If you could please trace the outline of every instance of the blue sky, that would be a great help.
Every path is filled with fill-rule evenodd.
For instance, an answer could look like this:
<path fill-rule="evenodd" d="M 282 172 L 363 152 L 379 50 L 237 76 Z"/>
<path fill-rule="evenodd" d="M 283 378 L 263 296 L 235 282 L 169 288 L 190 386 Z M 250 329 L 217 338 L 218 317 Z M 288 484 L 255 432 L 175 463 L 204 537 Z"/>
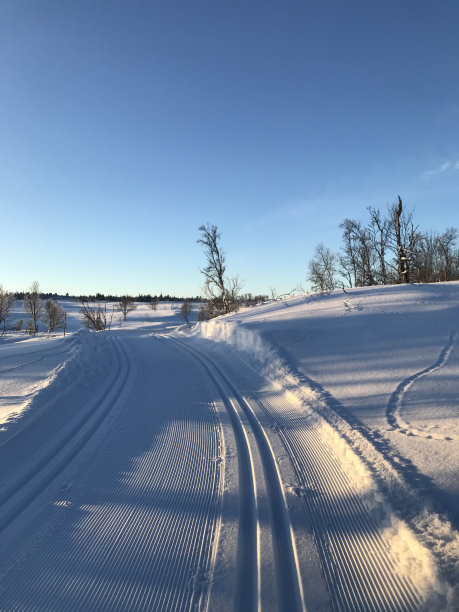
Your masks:
<path fill-rule="evenodd" d="M 422 228 L 441 231 L 448 226 L 459 226 L 459 7 L 457 0 L 324 1 L 154 0 L 1 0 L 0 9 L 0 281 L 7 290 L 22 290 L 38 279 L 43 290 L 74 293 L 144 293 L 199 294 L 202 283 L 199 267 L 204 264 L 197 227 L 208 222 L 220 227 L 230 275 L 239 273 L 248 292 L 267 293 L 271 285 L 283 293 L 300 283 L 306 287 L 307 264 L 319 240 L 334 250 L 340 243 L 339 223 L 347 216 L 365 220 L 367 205 L 384 208 L 400 194 Z"/>

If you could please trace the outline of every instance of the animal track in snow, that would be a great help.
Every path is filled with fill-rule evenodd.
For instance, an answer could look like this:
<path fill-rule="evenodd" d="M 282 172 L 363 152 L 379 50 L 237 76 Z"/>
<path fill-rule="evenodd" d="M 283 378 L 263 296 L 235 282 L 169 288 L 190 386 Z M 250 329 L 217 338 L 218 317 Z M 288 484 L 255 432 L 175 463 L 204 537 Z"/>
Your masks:
<path fill-rule="evenodd" d="M 429 431 L 429 432 L 418 429 L 405 422 L 402 418 L 401 411 L 405 395 L 409 388 L 418 380 L 427 374 L 431 374 L 439 369 L 447 363 L 453 349 L 457 336 L 456 332 L 452 332 L 447 343 L 434 363 L 404 379 L 392 394 L 389 400 L 386 411 L 386 416 L 388 424 L 394 429 L 407 435 L 421 437 L 428 439 L 444 440 L 449 441 L 457 438 L 454 434 L 444 435 Z"/>

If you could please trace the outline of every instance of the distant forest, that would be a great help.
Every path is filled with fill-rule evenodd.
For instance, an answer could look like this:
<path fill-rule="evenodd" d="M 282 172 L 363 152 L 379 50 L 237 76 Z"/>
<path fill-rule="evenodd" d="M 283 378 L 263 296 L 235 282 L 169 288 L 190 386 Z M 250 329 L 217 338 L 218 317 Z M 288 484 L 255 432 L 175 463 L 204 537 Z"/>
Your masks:
<path fill-rule="evenodd" d="M 98 293 L 94 295 L 85 296 L 65 294 L 61 295 L 56 293 L 45 293 L 41 292 L 39 296 L 43 299 L 67 299 L 77 301 L 81 301 L 81 298 L 86 298 L 92 301 L 99 302 L 118 302 L 123 296 L 119 295 L 115 295 Z M 203 299 L 199 296 L 191 297 L 180 297 L 172 296 L 168 294 L 164 295 L 163 294 L 157 295 L 145 294 L 143 295 L 133 296 L 132 299 L 136 302 L 144 303 L 161 302 L 182 302 L 186 300 L 193 302 L 199 302 Z M 28 292 L 15 292 L 14 295 L 15 299 L 20 300 L 24 300 L 24 295 Z"/>

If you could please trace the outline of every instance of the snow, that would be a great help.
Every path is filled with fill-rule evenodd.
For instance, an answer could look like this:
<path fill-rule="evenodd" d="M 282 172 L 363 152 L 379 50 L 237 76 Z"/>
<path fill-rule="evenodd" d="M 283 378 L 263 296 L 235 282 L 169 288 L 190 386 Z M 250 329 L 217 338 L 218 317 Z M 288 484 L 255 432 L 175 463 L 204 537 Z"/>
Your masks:
<path fill-rule="evenodd" d="M 43 330 L 45 325 L 39 323 L 40 332 L 35 336 L 28 336 L 23 332 L 7 333 L 0 341 L 0 429 L 6 421 L 15 421 L 29 405 L 38 392 L 48 386 L 77 349 L 77 344 L 71 333 L 83 332 L 80 302 L 66 299 L 59 301 L 59 305 L 63 307 L 67 314 L 67 327 L 65 339 L 62 329 L 47 335 Z M 132 330 L 153 332 L 174 329 L 184 321 L 180 314 L 180 303 L 160 303 L 155 311 L 146 303 L 138 303 L 135 310 L 128 315 L 127 322 L 123 320 L 116 308 L 116 303 L 107 303 L 107 311 L 114 314 L 111 326 L 113 330 L 122 331 Z M 17 301 L 9 326 L 12 327 L 17 320 L 25 318 L 21 301 Z"/>
<path fill-rule="evenodd" d="M 109 332 L 91 333 L 82 327 L 78 302 L 59 301 L 67 312 L 67 333 L 28 335 L 10 332 L 0 339 L 0 602 L 1 610 L 95 609 L 255 609 L 260 604 L 263 609 L 410 609 L 455 610 L 459 604 L 459 421 L 458 416 L 459 356 L 459 283 L 364 288 L 276 300 L 190 327 L 183 324 L 179 303 L 159 304 L 156 311 L 141 303 L 123 322 L 116 312 Z M 24 319 L 19 302 L 14 317 Z"/>
<path fill-rule="evenodd" d="M 313 295 L 283 300 L 201 324 L 194 334 L 231 345 L 278 386 L 298 398 L 306 410 L 313 408 L 332 425 L 333 444 L 335 451 L 344 442 L 342 464 L 350 444 L 363 459 L 360 465 L 348 465 L 348 473 L 356 476 L 355 485 L 363 492 L 367 478 L 365 464 L 381 479 L 383 492 L 394 496 L 393 507 L 438 551 L 442 549 L 444 571 L 457 584 L 458 578 L 459 541 L 457 535 L 459 524 L 459 472 L 458 408 L 459 366 L 457 350 L 459 283 L 355 289 L 335 292 L 326 296 Z M 432 565 L 426 552 L 426 565 Z M 418 494 L 414 503 L 413 491 Z"/>
<path fill-rule="evenodd" d="M 357 418 L 368 430 L 376 431 L 389 437 L 394 445 L 409 453 L 409 458 L 414 464 L 425 463 L 424 473 L 433 479 L 441 489 L 455 496 L 455 520 L 459 523 L 459 480 L 455 472 L 448 476 L 438 467 L 450 458 L 458 460 L 458 406 L 457 402 L 459 363 L 457 336 L 459 329 L 459 283 L 354 289 L 325 296 L 310 296 L 285 300 L 276 305 L 270 304 L 201 324 L 199 333 L 204 337 L 222 340 L 251 355 L 270 377 L 284 385 L 288 379 L 307 380 L 309 389 L 327 393 L 339 413 Z"/>

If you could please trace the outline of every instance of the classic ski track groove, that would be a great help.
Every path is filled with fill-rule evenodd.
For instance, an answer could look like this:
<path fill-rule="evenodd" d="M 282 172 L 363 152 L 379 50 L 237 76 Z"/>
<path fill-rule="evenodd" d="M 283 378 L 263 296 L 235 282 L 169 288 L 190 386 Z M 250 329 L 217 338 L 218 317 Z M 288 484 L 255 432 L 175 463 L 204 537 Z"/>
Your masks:
<path fill-rule="evenodd" d="M 237 449 L 240 495 L 239 534 L 237 548 L 238 563 L 237 572 L 237 592 L 235 596 L 235 610 L 259 610 L 259 579 L 260 574 L 258 550 L 259 546 L 259 528 L 257 514 L 256 492 L 251 452 L 246 430 L 230 393 L 224 387 L 224 383 L 212 370 L 205 357 L 197 353 L 180 341 L 173 338 L 172 342 L 191 355 L 200 363 L 215 386 L 225 406 L 231 421 L 236 441 Z"/>
<path fill-rule="evenodd" d="M 240 532 L 245 536 L 238 539 L 238 576 L 235 610 L 261 610 L 260 592 L 263 587 L 260 581 L 260 548 L 257 509 L 256 475 L 251 458 L 251 453 L 248 432 L 252 431 L 262 462 L 262 467 L 266 484 L 271 517 L 271 530 L 274 549 L 277 584 L 278 609 L 287 611 L 306 610 L 294 539 L 281 480 L 275 456 L 265 431 L 249 403 L 239 392 L 217 364 L 200 351 L 175 338 L 169 339 L 194 356 L 199 361 L 214 383 L 229 414 L 237 443 L 241 502 L 240 508 Z M 241 527 L 247 516 L 251 517 L 250 524 L 245 523 L 245 529 Z M 250 527 L 250 536 L 246 533 Z"/>
<path fill-rule="evenodd" d="M 25 357 L 42 352 L 48 352 L 50 347 L 44 346 L 46 347 L 35 350 L 25 351 L 17 354 L 17 355 L 13 353 L 8 355 L 0 356 L 0 362 L 6 359 L 17 359 L 21 357 Z M 71 336 L 67 336 L 67 338 L 62 337 L 55 342 L 63 345 L 68 337 L 68 345 L 67 350 L 72 348 L 76 344 L 77 340 Z M 46 344 L 48 340 L 47 339 L 43 341 Z"/>
<path fill-rule="evenodd" d="M 331 454 L 313 423 L 309 422 L 308 417 L 289 407 L 287 399 L 281 406 L 271 404 L 269 399 L 262 398 L 257 404 L 277 426 L 279 434 L 291 460 L 301 488 L 298 493 L 302 498 L 311 523 L 334 609 L 338 611 L 413 611 L 419 609 L 422 599 L 410 579 L 398 575 L 398 568 L 388 546 L 360 498 L 354 491 L 343 469 Z"/>
<path fill-rule="evenodd" d="M 435 372 L 447 363 L 455 344 L 457 336 L 457 332 L 451 332 L 448 341 L 441 351 L 437 359 L 434 363 L 404 379 L 397 387 L 390 397 L 386 410 L 386 418 L 389 426 L 403 433 L 407 430 L 413 435 L 420 437 L 444 440 L 452 439 L 452 436 L 444 436 L 419 430 L 408 424 L 404 423 L 401 417 L 401 410 L 405 394 L 412 385 L 423 376 Z"/>
<path fill-rule="evenodd" d="M 171 405 L 169 397 L 161 396 L 154 412 L 148 403 L 142 403 L 133 418 L 127 418 L 133 408 L 129 403 L 123 408 L 126 420 L 118 418 L 105 445 L 87 459 L 81 488 L 77 486 L 69 502 L 56 503 L 54 512 L 69 512 L 72 517 L 71 545 L 65 529 L 44 542 L 43 559 L 45 566 L 31 578 L 18 571 L 0 596 L 0 608 L 9 612 L 40 611 L 72 609 L 95 611 L 205 610 L 221 509 L 220 475 L 221 433 L 217 416 L 205 402 L 195 421 L 190 411 L 187 393 L 183 391 L 177 404 Z M 130 375 L 133 366 L 129 354 L 115 337 L 119 352 L 104 413 L 109 412 Z M 75 446 L 82 447 L 89 439 L 95 424 Z M 163 415 L 166 429 L 157 427 L 157 411 Z M 63 461 L 68 465 L 77 450 L 65 453 Z M 55 477 L 63 464 L 59 463 L 46 480 Z M 138 435 L 143 439 L 142 453 L 138 451 Z M 28 595 L 22 595 L 22 583 Z"/>
<path fill-rule="evenodd" d="M 12 355 L 8 356 L 0 357 L 0 361 L 4 359 L 17 360 L 22 357 L 28 357 L 34 354 L 45 352 L 45 355 L 22 364 L 19 364 L 15 366 L 0 370 L 0 375 L 20 369 L 22 369 L 26 367 L 45 360 L 50 359 L 58 355 L 70 353 L 76 342 L 74 339 L 73 339 L 68 342 L 68 346 L 51 352 L 47 348 L 39 349 L 39 350 L 22 353 L 18 355 Z"/>
<path fill-rule="evenodd" d="M 361 496 L 356 492 L 339 460 L 317 426 L 316 422 L 292 405 L 282 392 L 260 392 L 255 395 L 258 407 L 277 430 L 294 468 L 300 488 L 298 494 L 302 499 L 312 527 L 334 610 L 345 612 L 349 611 L 412 612 L 423 607 L 423 599 L 409 575 L 404 574 L 383 534 L 386 525 L 381 523 L 368 511 Z"/>
<path fill-rule="evenodd" d="M 32 413 L 28 412 L 29 408 L 22 412 L 19 419 L 11 421 L 7 420 L 4 424 L 8 428 L 0 432 L 0 448 L 6 444 L 11 443 L 11 440 L 16 437 L 42 414 L 44 413 L 51 403 L 55 405 L 59 403 L 72 388 L 76 388 L 82 381 L 83 375 L 80 371 L 80 375 L 75 377 L 62 389 L 53 391 L 52 400 L 49 400 L 37 410 Z M 64 360 L 64 365 L 67 361 L 71 361 L 73 357 L 78 355 L 78 349 L 73 355 L 71 350 L 77 342 L 73 338 L 68 350 L 69 356 L 68 360 Z M 38 393 L 34 391 L 28 395 L 29 401 L 33 402 L 34 398 Z M 49 373 L 56 371 L 61 366 L 58 366 Z M 41 389 L 38 394 L 43 390 Z"/>
<path fill-rule="evenodd" d="M 11 367 L 0 371 L 0 376 L 10 372 L 23 369 L 29 367 L 27 366 L 33 365 L 41 361 L 44 361 L 52 358 L 56 356 L 68 353 L 68 350 L 57 351 L 53 353 L 50 353 L 26 363 Z"/>
<path fill-rule="evenodd" d="M 45 446 L 44 452 L 36 453 L 24 461 L 24 465 L 19 465 L 14 479 L 8 477 L 5 482 L 1 482 L 0 497 L 0 533 L 12 521 L 42 492 L 43 488 L 50 484 L 82 449 L 110 412 L 114 399 L 120 392 L 130 375 L 130 367 L 124 351 L 117 340 L 112 340 L 117 358 L 117 366 L 115 372 L 100 388 L 96 398 L 92 398 L 78 414 L 72 425 L 63 432 L 59 432 L 55 439 Z"/>

